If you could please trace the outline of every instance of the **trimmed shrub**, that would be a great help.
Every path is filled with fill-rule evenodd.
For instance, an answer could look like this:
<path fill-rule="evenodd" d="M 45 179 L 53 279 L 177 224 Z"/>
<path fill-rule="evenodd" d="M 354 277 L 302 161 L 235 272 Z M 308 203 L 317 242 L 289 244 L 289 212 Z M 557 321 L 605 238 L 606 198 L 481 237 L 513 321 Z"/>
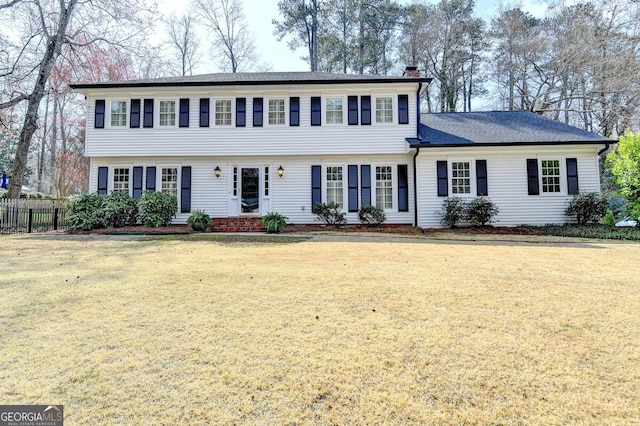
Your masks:
<path fill-rule="evenodd" d="M 467 203 L 465 207 L 465 217 L 473 226 L 483 226 L 494 222 L 496 216 L 499 212 L 498 208 L 490 199 L 483 197 L 477 197 Z"/>
<path fill-rule="evenodd" d="M 136 224 L 138 209 L 137 201 L 125 192 L 121 191 L 115 191 L 104 197 L 103 216 L 105 227 L 112 227 L 117 228 Z"/>
<path fill-rule="evenodd" d="M 564 212 L 567 217 L 575 218 L 578 224 L 584 225 L 590 223 L 599 223 L 606 213 L 608 205 L 606 196 L 596 192 L 589 193 L 580 193 L 573 196 Z"/>
<path fill-rule="evenodd" d="M 446 226 L 451 228 L 455 228 L 466 216 L 465 212 L 466 208 L 466 204 L 463 198 L 456 197 L 448 197 L 443 200 L 442 204 L 441 217 L 442 215 L 441 223 Z"/>
<path fill-rule="evenodd" d="M 604 221 L 603 219 L 605 225 L 614 226 L 615 226 L 616 221 L 615 216 L 612 210 L 610 209 L 608 209 L 604 217 Z"/>
<path fill-rule="evenodd" d="M 104 215 L 103 210 L 105 202 L 105 197 L 94 193 L 92 194 L 85 194 L 73 197 L 67 205 L 67 217 L 69 229 L 74 230 L 81 230 L 86 231 L 98 228 L 104 227 Z"/>
<path fill-rule="evenodd" d="M 385 222 L 386 216 L 383 209 L 375 206 L 367 205 L 361 207 L 358 212 L 358 216 L 361 223 L 367 226 L 371 227 L 375 227 L 379 226 Z"/>
<path fill-rule="evenodd" d="M 330 203 L 316 203 L 312 208 L 312 213 L 316 215 L 317 220 L 321 221 L 328 225 L 343 225 L 347 223 L 346 218 L 346 214 L 340 211 L 339 205 L 335 201 Z"/>
<path fill-rule="evenodd" d="M 145 192 L 142 196 L 138 203 L 138 220 L 145 226 L 154 227 L 167 226 L 171 224 L 172 219 L 176 214 L 178 209 L 176 197 L 170 194 L 162 192 Z"/>

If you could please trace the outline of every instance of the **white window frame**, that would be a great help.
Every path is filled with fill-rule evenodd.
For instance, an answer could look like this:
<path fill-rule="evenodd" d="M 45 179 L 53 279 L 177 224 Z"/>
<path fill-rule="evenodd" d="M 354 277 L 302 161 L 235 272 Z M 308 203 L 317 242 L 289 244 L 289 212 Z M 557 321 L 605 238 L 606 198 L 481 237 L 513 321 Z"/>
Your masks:
<path fill-rule="evenodd" d="M 284 97 L 272 97 L 265 99 L 266 109 L 267 114 L 266 115 L 266 126 L 282 127 L 287 125 L 288 119 L 288 99 Z M 272 101 L 282 101 L 283 107 L 283 123 L 272 123 L 271 120 L 270 102 Z"/>
<path fill-rule="evenodd" d="M 391 175 L 391 185 L 390 189 L 391 193 L 391 206 L 383 209 L 385 211 L 395 211 L 396 207 L 397 180 L 396 173 L 397 165 L 389 164 L 371 164 L 371 176 L 370 180 L 373 184 L 371 190 L 372 194 L 372 204 L 378 207 L 378 191 L 377 168 L 380 167 L 389 167 Z"/>
<path fill-rule="evenodd" d="M 209 101 L 213 104 L 210 107 L 210 126 L 215 127 L 232 127 L 234 123 L 235 115 L 235 111 L 234 107 L 235 103 L 233 98 L 214 98 Z M 229 112 L 228 112 L 230 119 L 228 124 L 217 124 L 217 108 L 218 102 L 229 102 Z M 221 114 L 227 114 L 227 112 L 221 112 Z"/>
<path fill-rule="evenodd" d="M 108 113 L 107 122 L 109 128 L 118 129 L 124 129 L 129 127 L 129 119 L 130 107 L 129 100 L 123 99 L 110 99 L 107 101 L 108 105 Z M 125 103 L 125 110 L 124 114 L 125 118 L 125 121 L 123 125 L 113 125 L 112 120 L 112 104 L 116 102 Z"/>
<path fill-rule="evenodd" d="M 394 96 L 390 94 L 388 95 L 379 95 L 373 96 L 372 114 L 373 114 L 372 120 L 374 124 L 379 125 L 387 125 L 385 126 L 396 124 L 396 101 L 394 100 Z M 383 98 L 391 100 L 391 121 L 385 122 L 378 121 L 378 108 L 377 103 L 378 99 L 382 99 Z"/>
<path fill-rule="evenodd" d="M 125 192 L 129 195 L 133 194 L 132 193 L 132 182 L 133 178 L 132 174 L 132 167 L 128 166 L 113 166 L 111 169 L 111 179 L 109 185 L 111 190 L 108 192 L 119 191 Z M 127 177 L 128 175 L 127 184 L 127 190 L 120 189 L 116 189 L 116 170 L 128 170 Z"/>
<path fill-rule="evenodd" d="M 180 186 L 180 167 L 174 166 L 159 166 L 157 170 L 159 169 L 160 173 L 158 174 L 160 175 L 158 184 L 156 187 L 159 192 L 166 192 L 175 195 L 177 200 L 179 198 Z M 174 169 L 176 173 L 175 176 L 175 191 L 171 188 L 165 188 L 164 185 L 165 181 L 164 180 L 164 170 L 170 170 Z"/>
<path fill-rule="evenodd" d="M 539 195 L 544 196 L 566 196 L 567 194 L 566 161 L 566 157 L 544 157 L 542 158 L 538 158 L 538 173 L 539 191 Z M 559 192 L 545 192 L 543 182 L 545 176 L 543 176 L 543 167 L 542 165 L 543 161 L 558 161 L 559 165 Z"/>
<path fill-rule="evenodd" d="M 344 96 L 325 96 L 322 101 L 323 103 L 322 107 L 323 121 L 325 125 L 330 126 L 342 126 L 346 125 L 345 114 L 345 107 L 347 104 Z M 328 123 L 328 100 L 340 99 L 341 103 L 341 123 Z"/>
<path fill-rule="evenodd" d="M 476 197 L 477 192 L 477 188 L 475 164 L 475 160 L 467 158 L 455 158 L 448 160 L 448 170 L 447 174 L 448 184 L 448 188 L 450 196 L 457 197 Z M 454 193 L 453 188 L 453 163 L 469 163 L 469 183 L 470 193 Z"/>
<path fill-rule="evenodd" d="M 161 98 L 157 99 L 155 111 L 154 115 L 155 115 L 154 119 L 157 124 L 153 127 L 162 128 L 176 128 L 178 125 L 179 102 L 178 99 L 172 98 Z M 161 112 L 161 104 L 164 102 L 173 102 L 174 104 L 173 120 L 173 124 L 169 124 L 165 125 L 161 124 L 160 118 L 162 113 Z"/>
<path fill-rule="evenodd" d="M 329 199 L 329 186 L 328 184 L 329 180 L 327 175 L 330 168 L 337 167 L 341 168 L 342 179 L 341 184 L 342 192 L 342 202 L 338 202 L 341 205 L 340 210 L 344 211 L 345 209 L 346 192 L 347 176 L 347 166 L 344 164 L 329 164 L 323 165 L 322 172 L 322 189 L 324 197 L 324 202 L 327 203 L 331 202 Z M 341 191 L 335 191 L 339 193 Z"/>

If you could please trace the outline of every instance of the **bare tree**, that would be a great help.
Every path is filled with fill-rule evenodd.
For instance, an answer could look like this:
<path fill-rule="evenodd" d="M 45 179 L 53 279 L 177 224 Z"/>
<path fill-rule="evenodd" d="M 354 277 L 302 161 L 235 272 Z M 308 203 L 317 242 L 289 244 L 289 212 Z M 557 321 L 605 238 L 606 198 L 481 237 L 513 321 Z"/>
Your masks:
<path fill-rule="evenodd" d="M 237 0 L 192 0 L 192 8 L 199 21 L 213 35 L 214 56 L 224 71 L 237 72 L 250 69 L 258 59 L 253 36 L 246 24 L 241 1 Z"/>
<path fill-rule="evenodd" d="M 174 59 L 177 59 L 179 74 L 183 76 L 189 75 L 193 75 L 193 71 L 198 62 L 199 40 L 195 34 L 195 20 L 189 15 L 186 14 L 179 17 L 172 15 L 166 20 L 165 25 L 167 32 L 168 44 L 175 53 Z"/>
<path fill-rule="evenodd" d="M 145 33 L 152 21 L 151 16 L 143 13 L 148 10 L 139 1 L 127 0 L 97 0 L 89 2 L 77 0 L 34 0 L 30 1 L 13 1 L 0 8 L 0 12 L 9 14 L 20 36 L 21 45 L 12 46 L 6 53 L 9 58 L 1 63 L 0 77 L 5 78 L 5 84 L 11 87 L 11 91 L 3 90 L 0 109 L 11 108 L 26 102 L 24 120 L 19 138 L 8 195 L 11 199 L 20 197 L 29 152 L 33 137 L 38 127 L 38 115 L 41 103 L 46 93 L 46 87 L 53 68 L 67 45 L 69 54 L 95 44 L 113 44 L 122 47 L 137 43 L 136 36 Z"/>

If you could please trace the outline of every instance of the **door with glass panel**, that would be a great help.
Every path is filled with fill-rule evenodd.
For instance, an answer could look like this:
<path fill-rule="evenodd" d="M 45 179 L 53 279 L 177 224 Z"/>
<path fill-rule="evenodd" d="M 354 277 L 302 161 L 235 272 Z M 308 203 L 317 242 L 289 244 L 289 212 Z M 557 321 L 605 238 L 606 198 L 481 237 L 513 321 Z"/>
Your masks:
<path fill-rule="evenodd" d="M 260 168 L 241 168 L 241 214 L 260 214 Z"/>

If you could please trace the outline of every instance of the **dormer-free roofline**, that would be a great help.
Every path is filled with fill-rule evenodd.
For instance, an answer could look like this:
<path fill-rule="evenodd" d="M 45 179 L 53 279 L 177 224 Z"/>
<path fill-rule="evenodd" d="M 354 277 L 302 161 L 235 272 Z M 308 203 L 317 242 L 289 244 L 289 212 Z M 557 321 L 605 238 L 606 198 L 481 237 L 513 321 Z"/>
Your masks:
<path fill-rule="evenodd" d="M 235 86 L 280 85 L 300 84 L 311 85 L 338 84 L 351 84 L 358 83 L 369 84 L 414 83 L 418 84 L 431 82 L 431 78 L 415 77 L 380 76 L 353 74 L 339 74 L 319 72 L 267 72 L 265 73 L 220 73 L 191 76 L 120 81 L 73 84 L 69 87 L 79 91 L 86 89 L 126 88 L 163 87 Z"/>

